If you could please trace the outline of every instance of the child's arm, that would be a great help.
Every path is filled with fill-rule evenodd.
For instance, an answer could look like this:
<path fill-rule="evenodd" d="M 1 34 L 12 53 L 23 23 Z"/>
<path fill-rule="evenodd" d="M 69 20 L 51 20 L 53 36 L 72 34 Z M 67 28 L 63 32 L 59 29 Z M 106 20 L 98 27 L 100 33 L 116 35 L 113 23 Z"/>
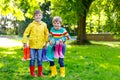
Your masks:
<path fill-rule="evenodd" d="M 26 29 L 23 35 L 23 39 L 22 42 L 25 46 L 27 44 L 29 33 L 30 35 L 31 27 L 31 23 Z"/>
<path fill-rule="evenodd" d="M 44 47 L 48 46 L 47 45 L 49 32 L 46 24 L 45 26 L 44 32 L 45 36 L 45 43 Z"/>
<path fill-rule="evenodd" d="M 54 38 L 53 37 L 52 30 L 51 28 L 49 35 L 49 36 L 48 40 L 50 44 L 51 46 L 53 42 L 54 44 Z"/>
<path fill-rule="evenodd" d="M 48 41 L 49 39 L 49 41 L 53 39 L 53 36 L 51 31 L 50 30 Z"/>
<path fill-rule="evenodd" d="M 45 36 L 45 42 L 47 43 L 48 42 L 48 38 L 49 32 L 47 28 L 47 26 L 46 24 L 44 32 Z"/>
<path fill-rule="evenodd" d="M 70 36 L 66 29 L 64 29 L 63 38 L 62 36 L 62 41 L 65 42 L 66 40 L 70 40 L 71 37 Z"/>

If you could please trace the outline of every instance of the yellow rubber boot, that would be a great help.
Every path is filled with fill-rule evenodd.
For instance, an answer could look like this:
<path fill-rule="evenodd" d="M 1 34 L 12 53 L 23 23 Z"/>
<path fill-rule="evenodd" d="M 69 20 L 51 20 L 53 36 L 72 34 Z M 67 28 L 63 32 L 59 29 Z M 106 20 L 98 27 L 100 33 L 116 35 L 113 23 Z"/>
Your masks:
<path fill-rule="evenodd" d="M 60 67 L 60 75 L 61 77 L 65 77 L 65 67 Z"/>
<path fill-rule="evenodd" d="M 56 66 L 54 65 L 55 66 L 50 66 L 51 72 L 51 76 L 49 77 L 55 77 L 57 74 Z"/>

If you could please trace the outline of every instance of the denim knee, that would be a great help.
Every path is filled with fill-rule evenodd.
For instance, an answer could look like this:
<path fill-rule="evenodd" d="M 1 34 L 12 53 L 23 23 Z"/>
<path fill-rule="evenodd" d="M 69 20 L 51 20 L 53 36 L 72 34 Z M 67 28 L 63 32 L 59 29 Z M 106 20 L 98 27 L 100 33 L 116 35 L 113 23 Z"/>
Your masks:
<path fill-rule="evenodd" d="M 34 66 L 35 64 L 35 60 L 30 60 L 30 66 Z"/>
<path fill-rule="evenodd" d="M 42 66 L 42 59 L 40 58 L 37 59 L 38 66 Z"/>
<path fill-rule="evenodd" d="M 30 62 L 30 66 L 34 66 L 35 64 L 35 51 L 36 53 L 35 49 L 30 49 L 30 58 L 31 58 Z"/>
<path fill-rule="evenodd" d="M 38 66 L 42 66 L 42 49 L 37 49 L 37 58 Z"/>
<path fill-rule="evenodd" d="M 35 64 L 35 58 L 36 57 L 32 56 L 31 55 L 30 66 L 34 66 Z"/>

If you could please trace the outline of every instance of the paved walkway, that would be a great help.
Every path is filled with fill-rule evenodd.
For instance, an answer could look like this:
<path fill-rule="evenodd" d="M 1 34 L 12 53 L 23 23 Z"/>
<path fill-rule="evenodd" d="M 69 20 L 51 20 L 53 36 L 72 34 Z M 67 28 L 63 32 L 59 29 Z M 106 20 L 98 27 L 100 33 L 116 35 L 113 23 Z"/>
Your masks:
<path fill-rule="evenodd" d="M 8 36 L 10 35 L 4 36 L 5 35 L 1 36 L 0 34 L 0 47 L 9 47 L 22 46 L 22 44 L 21 39 L 23 39 L 17 36 Z M 76 40 L 76 37 L 71 37 L 71 40 Z M 17 41 L 18 40 L 20 41 Z"/>
<path fill-rule="evenodd" d="M 0 36 L 0 47 L 9 47 L 22 46 L 22 42 L 15 40 L 15 37 L 9 36 Z"/>

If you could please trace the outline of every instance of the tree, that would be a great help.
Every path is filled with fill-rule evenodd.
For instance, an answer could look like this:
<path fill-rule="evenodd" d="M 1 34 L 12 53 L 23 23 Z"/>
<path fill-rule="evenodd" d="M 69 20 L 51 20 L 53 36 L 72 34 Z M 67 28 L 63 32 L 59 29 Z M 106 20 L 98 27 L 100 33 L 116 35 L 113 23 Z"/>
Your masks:
<path fill-rule="evenodd" d="M 39 2 L 43 2 L 45 0 L 3 0 L 1 1 L 0 2 L 0 6 L 1 4 L 0 11 L 1 13 L 0 14 L 4 15 L 5 16 L 9 14 L 11 14 L 16 17 L 17 21 L 18 19 L 19 24 L 18 31 L 20 32 L 18 32 L 21 37 L 23 35 L 21 34 L 25 31 L 24 30 L 29 23 L 31 22 L 33 15 L 34 10 L 39 9 L 40 9 L 39 6 Z"/>
<path fill-rule="evenodd" d="M 93 1 L 94 0 L 68 0 L 70 1 L 66 0 L 52 0 L 53 3 L 54 15 L 58 15 L 58 14 L 62 16 L 63 20 L 66 20 L 65 23 L 66 21 L 71 24 L 77 23 L 78 27 L 77 32 L 77 44 L 84 44 L 89 41 L 87 40 L 86 35 L 86 17 L 89 10 L 90 6 Z"/>
<path fill-rule="evenodd" d="M 16 25 L 17 23 L 16 19 L 19 20 L 24 20 L 23 12 L 22 12 L 20 8 L 18 8 L 19 0 L 13 1 L 15 0 L 1 0 L 0 3 L 1 8 L 0 6 L 0 12 L 1 20 L 4 20 L 1 22 L 4 22 L 3 26 L 2 24 L 2 28 L 7 28 L 6 27 L 5 23 L 6 25 L 8 21 L 12 23 L 11 26 L 12 27 L 14 27 L 14 34 L 17 34 L 17 29 L 16 31 L 17 27 Z M 12 17 L 12 18 L 8 20 L 7 18 L 10 14 Z M 7 30 L 3 32 L 8 33 L 8 30 L 7 32 L 8 28 Z M 2 19 L 3 16 L 5 19 Z M 14 26 L 12 26 L 13 23 Z M 0 24 L 1 26 L 1 23 Z M 9 27 L 9 29 L 10 29 L 10 28 Z M 3 30 L 4 29 L 2 29 L 2 30 Z"/>
<path fill-rule="evenodd" d="M 98 22 L 94 24 L 97 24 L 98 24 L 99 28 L 102 28 L 99 26 L 104 26 L 106 31 L 108 31 L 117 36 L 120 37 L 120 29 L 119 25 L 120 19 L 120 9 L 119 4 L 120 6 L 120 1 L 116 0 L 82 0 L 47 0 L 1 0 L 0 3 L 1 7 L 0 8 L 0 14 L 2 15 L 6 15 L 10 13 L 16 17 L 16 19 L 20 21 L 20 25 L 22 25 L 18 28 L 21 28 L 22 31 L 19 32 L 23 32 L 29 22 L 30 22 L 33 15 L 33 13 L 35 9 L 39 9 L 41 6 L 42 11 L 44 12 L 44 16 L 45 16 L 43 19 L 45 22 L 51 25 L 51 15 L 52 14 L 52 16 L 56 15 L 60 15 L 61 16 L 63 20 L 63 24 L 67 25 L 65 26 L 76 25 L 77 23 L 77 43 L 80 44 L 84 44 L 88 41 L 86 37 L 86 18 L 88 15 L 91 16 L 91 14 L 87 12 L 89 12 L 89 10 L 91 10 L 90 12 L 94 15 L 93 13 L 97 14 L 99 16 L 98 18 Z M 102 15 L 101 17 L 101 10 L 105 13 L 105 17 L 107 16 L 107 18 L 108 19 L 104 18 L 104 20 L 105 21 L 101 22 Z M 44 3 L 40 3 L 42 4 L 40 7 L 39 3 L 42 2 L 46 2 Z M 92 9 L 95 11 L 93 11 L 89 8 L 94 8 Z M 105 23 L 106 20 L 106 24 L 103 25 L 103 22 Z M 93 1 L 97 3 L 93 4 L 92 3 L 94 2 Z M 49 21 L 47 21 L 47 18 L 49 18 Z M 52 13 L 48 14 L 49 11 Z M 94 23 L 92 23 L 89 21 L 91 24 L 91 25 Z M 91 7 L 91 3 L 93 6 Z M 89 18 L 87 19 L 91 19 L 93 18 Z M 51 8 L 50 6 L 51 4 Z"/>
<path fill-rule="evenodd" d="M 120 7 L 117 6 L 120 5 L 120 1 L 114 0 L 107 0 L 106 2 L 105 11 L 107 16 L 106 27 L 106 31 L 108 31 L 115 35 L 116 38 L 120 38 Z"/>
<path fill-rule="evenodd" d="M 84 44 L 89 41 L 86 39 L 86 17 L 91 4 L 93 0 L 83 0 L 81 1 L 80 1 L 82 5 L 83 9 L 83 13 L 78 12 L 78 18 L 79 16 L 78 23 L 78 30 L 77 43 L 80 44 Z M 82 8 L 81 7 L 81 9 L 82 9 Z"/>
<path fill-rule="evenodd" d="M 44 0 L 44 2 L 42 3 L 40 3 L 40 9 L 42 10 L 43 14 L 42 22 L 43 20 L 46 24 L 47 22 L 48 29 L 50 30 L 53 25 L 52 24 L 51 9 L 50 6 L 51 6 L 51 2 L 49 1 Z"/>
<path fill-rule="evenodd" d="M 90 8 L 89 7 L 89 11 L 87 15 L 87 22 L 86 20 L 87 26 L 86 25 L 87 31 L 87 33 L 89 33 L 91 32 L 87 29 L 93 29 L 91 30 L 92 32 L 93 33 L 99 33 L 97 34 L 102 33 L 106 32 L 104 30 L 104 28 L 106 20 L 106 14 L 104 10 L 105 4 L 104 5 L 105 1 L 106 0 L 100 1 L 102 0 L 95 0 L 92 4 Z"/>

